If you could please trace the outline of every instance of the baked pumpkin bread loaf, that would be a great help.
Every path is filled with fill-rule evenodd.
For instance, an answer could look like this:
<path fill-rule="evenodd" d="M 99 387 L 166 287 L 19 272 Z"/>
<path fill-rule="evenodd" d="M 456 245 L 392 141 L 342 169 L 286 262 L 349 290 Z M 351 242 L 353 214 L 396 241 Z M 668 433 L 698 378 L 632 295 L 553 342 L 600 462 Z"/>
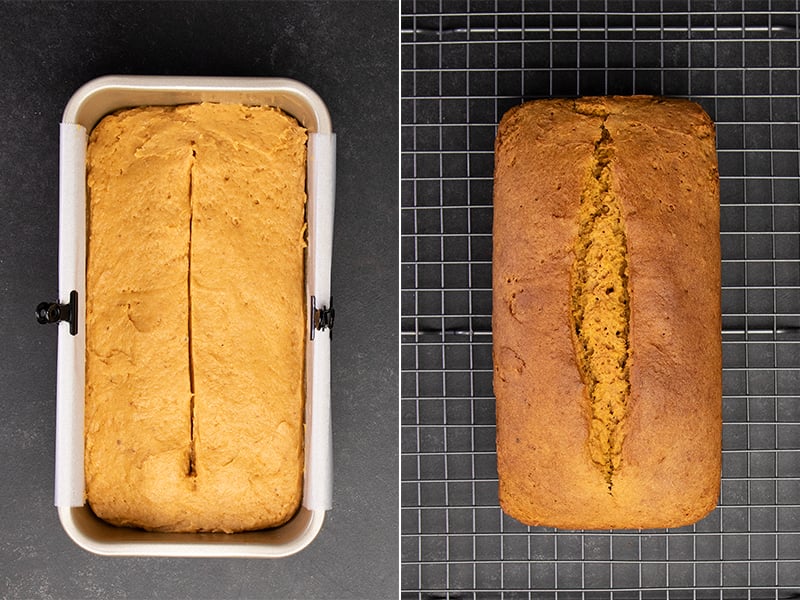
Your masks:
<path fill-rule="evenodd" d="M 493 239 L 493 347 L 500 502 L 504 511 L 525 524 L 577 529 L 660 528 L 683 526 L 699 520 L 715 507 L 719 494 L 721 459 L 721 360 L 719 188 L 713 123 L 698 105 L 689 101 L 646 97 L 592 97 L 575 100 L 539 100 L 511 109 L 501 120 L 496 140 Z"/>
<path fill-rule="evenodd" d="M 242 531 L 281 525 L 295 513 L 300 503 L 303 466 L 304 351 L 305 330 L 304 283 L 306 132 L 294 119 L 274 108 L 218 104 L 200 104 L 171 107 L 139 107 L 105 117 L 91 133 L 87 157 L 88 213 L 85 432 L 86 497 L 96 515 L 114 524 L 164 531 Z"/>

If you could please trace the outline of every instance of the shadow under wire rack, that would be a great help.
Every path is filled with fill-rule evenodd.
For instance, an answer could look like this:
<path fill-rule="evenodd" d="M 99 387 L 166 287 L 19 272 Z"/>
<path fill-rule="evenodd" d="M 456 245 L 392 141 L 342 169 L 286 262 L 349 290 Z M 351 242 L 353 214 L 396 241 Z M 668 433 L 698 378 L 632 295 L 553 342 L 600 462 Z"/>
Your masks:
<path fill-rule="evenodd" d="M 402 0 L 401 5 L 401 404 L 401 541 L 403 598 L 611 598 L 616 599 L 703 598 L 800 598 L 800 175 L 800 14 L 797 0 L 551 0 Z M 723 348 L 723 473 L 720 504 L 710 516 L 690 528 L 639 531 L 566 531 L 522 526 L 498 508 L 491 350 L 491 254 L 493 143 L 497 124 L 506 109 L 532 98 L 607 94 L 650 94 L 690 98 L 700 103 L 716 122 L 721 189 Z"/>

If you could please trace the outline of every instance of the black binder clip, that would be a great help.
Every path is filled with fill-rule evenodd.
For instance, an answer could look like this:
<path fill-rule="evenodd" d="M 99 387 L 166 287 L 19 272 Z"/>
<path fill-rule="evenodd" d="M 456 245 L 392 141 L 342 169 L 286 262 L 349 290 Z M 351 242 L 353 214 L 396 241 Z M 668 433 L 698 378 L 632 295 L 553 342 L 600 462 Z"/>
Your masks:
<path fill-rule="evenodd" d="M 58 302 L 42 302 L 36 308 L 36 316 L 38 323 L 42 324 L 57 323 L 64 321 L 69 322 L 69 330 L 71 335 L 76 335 L 78 331 L 78 293 L 74 289 L 70 294 L 70 301 L 66 304 L 62 304 Z"/>
<path fill-rule="evenodd" d="M 330 306 L 317 308 L 315 296 L 311 296 L 311 320 L 310 337 L 312 341 L 315 337 L 315 332 L 328 329 L 332 338 L 332 330 L 334 322 L 335 312 L 333 305 L 333 297 L 330 298 Z"/>

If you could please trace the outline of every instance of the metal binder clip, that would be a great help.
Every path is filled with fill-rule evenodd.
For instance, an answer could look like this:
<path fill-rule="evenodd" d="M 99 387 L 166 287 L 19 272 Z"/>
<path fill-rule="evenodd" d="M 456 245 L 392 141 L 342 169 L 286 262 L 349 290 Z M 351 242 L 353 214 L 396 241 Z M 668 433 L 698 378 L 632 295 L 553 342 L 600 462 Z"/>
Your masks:
<path fill-rule="evenodd" d="M 323 331 L 328 329 L 332 338 L 332 330 L 334 322 L 335 311 L 333 307 L 333 297 L 330 298 L 330 307 L 323 306 L 319 308 L 316 307 L 316 300 L 315 296 L 311 296 L 311 326 L 310 337 L 313 341 L 316 330 Z"/>
<path fill-rule="evenodd" d="M 64 321 L 69 321 L 69 330 L 71 335 L 76 335 L 78 330 L 78 293 L 74 289 L 70 294 L 70 303 L 64 304 L 57 302 L 42 302 L 36 308 L 36 316 L 38 323 L 42 324 L 57 323 Z"/>

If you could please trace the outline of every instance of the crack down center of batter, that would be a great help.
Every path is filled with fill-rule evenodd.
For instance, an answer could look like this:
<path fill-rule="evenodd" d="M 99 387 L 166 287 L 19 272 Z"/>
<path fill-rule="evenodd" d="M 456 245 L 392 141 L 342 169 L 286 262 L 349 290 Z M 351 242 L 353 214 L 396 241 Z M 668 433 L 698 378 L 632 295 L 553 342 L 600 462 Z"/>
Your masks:
<path fill-rule="evenodd" d="M 192 314 L 192 233 L 194 221 L 193 199 L 194 169 L 196 162 L 196 148 L 192 141 L 191 155 L 192 159 L 189 172 L 189 236 L 187 258 L 187 283 L 188 313 L 187 336 L 189 369 L 190 403 L 189 411 L 190 417 L 189 430 L 190 438 L 189 445 L 187 475 L 194 478 L 197 474 L 196 467 L 196 446 L 195 389 L 194 366 Z"/>

